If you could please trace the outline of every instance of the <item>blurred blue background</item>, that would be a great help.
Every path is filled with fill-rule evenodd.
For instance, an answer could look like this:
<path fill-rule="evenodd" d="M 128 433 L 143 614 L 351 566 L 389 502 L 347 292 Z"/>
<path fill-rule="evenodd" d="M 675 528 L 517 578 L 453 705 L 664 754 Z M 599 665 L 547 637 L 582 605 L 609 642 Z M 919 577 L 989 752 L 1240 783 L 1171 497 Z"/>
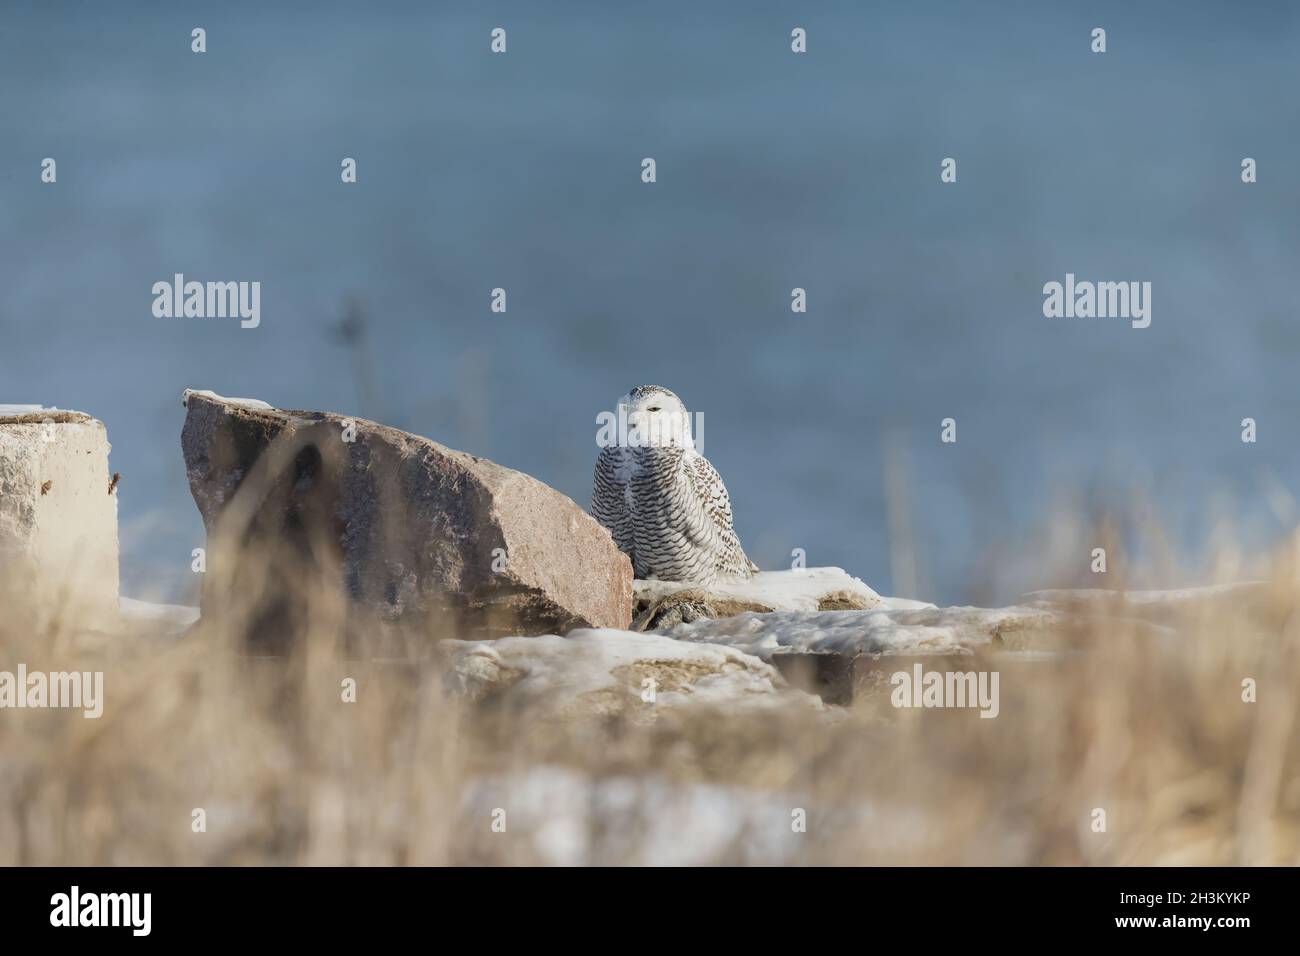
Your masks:
<path fill-rule="evenodd" d="M 856 573 L 878 589 L 944 602 L 997 602 L 1086 573 L 1089 554 L 1058 529 L 1060 514 L 1127 527 L 1158 520 L 1171 548 L 1194 565 L 1223 521 L 1256 547 L 1291 529 L 1290 495 L 1300 482 L 1296 292 L 1300 244 L 1300 24 L 1294 4 L 669 3 L 85 4 L 7 2 L 0 14 L 0 400 L 84 409 L 107 422 L 121 484 L 124 594 L 191 593 L 190 550 L 203 542 L 178 446 L 185 386 L 376 418 L 531 473 L 587 505 L 598 413 L 634 384 L 665 384 L 705 417 L 705 451 L 729 484 L 742 541 L 762 567 L 789 567 L 791 550 Z M 262 327 L 245 331 L 233 320 L 154 319 L 150 286 L 178 272 L 197 280 L 261 280 Z M 1042 317 L 1042 285 L 1070 272 L 1082 279 L 1151 281 L 1153 324 Z M 351 300 L 365 334 L 349 343 L 337 331 Z M 489 30 L 507 28 L 509 53 L 489 53 Z M 940 419 L 958 420 L 958 444 L 939 443 Z M 359 183 L 340 183 L 342 157 L 358 159 Z M 809 53 L 790 53 L 792 27 L 807 28 Z M 940 159 L 958 159 L 958 183 L 940 183 Z M 1243 156 L 1259 161 L 1259 183 L 1239 181 Z M 489 291 L 508 289 L 508 313 L 489 312 Z M 1244 416 L 1259 420 L 1258 444 L 1239 441 Z M 1089 51 L 1092 27 L 1108 29 L 1108 53 Z M 789 311 L 792 287 L 808 289 L 808 313 Z M 640 160 L 657 159 L 658 183 L 640 183 Z M 45 156 L 58 160 L 58 184 L 38 180 Z M 194 26 L 207 29 L 207 54 L 189 51 Z"/>

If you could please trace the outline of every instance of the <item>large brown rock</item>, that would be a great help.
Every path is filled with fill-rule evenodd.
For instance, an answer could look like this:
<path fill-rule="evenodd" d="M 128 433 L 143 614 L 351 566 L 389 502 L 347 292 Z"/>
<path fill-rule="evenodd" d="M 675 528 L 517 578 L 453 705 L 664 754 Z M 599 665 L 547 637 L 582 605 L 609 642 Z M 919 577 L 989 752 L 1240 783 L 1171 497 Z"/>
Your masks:
<path fill-rule="evenodd" d="M 205 617 L 214 601 L 234 602 L 260 581 L 270 592 L 287 591 L 308 576 L 333 583 L 347 595 L 349 609 L 373 612 L 385 620 L 437 617 L 446 637 L 562 633 L 577 627 L 628 627 L 632 612 L 632 567 L 606 530 L 567 497 L 530 476 L 391 427 L 329 413 L 293 411 L 192 390 L 185 393 L 186 416 L 182 444 L 191 491 L 209 534 L 204 600 Z M 285 632 L 303 623 L 282 599 L 259 609 L 259 629 Z M 213 582 L 226 580 L 218 596 Z"/>

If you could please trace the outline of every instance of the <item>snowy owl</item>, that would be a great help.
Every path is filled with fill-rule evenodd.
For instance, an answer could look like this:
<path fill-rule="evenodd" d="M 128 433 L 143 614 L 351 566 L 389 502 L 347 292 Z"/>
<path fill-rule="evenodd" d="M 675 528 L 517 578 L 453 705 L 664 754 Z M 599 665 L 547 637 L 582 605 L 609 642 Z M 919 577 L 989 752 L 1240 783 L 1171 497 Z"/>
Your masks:
<path fill-rule="evenodd" d="M 717 471 L 694 447 L 688 411 L 671 390 L 657 386 L 639 386 L 618 401 L 618 437 L 604 446 L 595 467 L 591 514 L 611 533 L 619 548 L 630 556 L 636 578 L 710 583 L 723 576 L 748 577 L 759 569 L 747 558 L 734 531 L 729 495 Z"/>

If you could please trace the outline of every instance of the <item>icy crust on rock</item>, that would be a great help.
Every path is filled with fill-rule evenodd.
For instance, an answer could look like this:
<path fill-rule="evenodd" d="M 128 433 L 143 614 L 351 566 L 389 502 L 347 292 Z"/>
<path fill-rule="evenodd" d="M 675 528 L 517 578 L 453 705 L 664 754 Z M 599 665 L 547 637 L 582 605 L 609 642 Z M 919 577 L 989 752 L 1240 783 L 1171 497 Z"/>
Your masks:
<path fill-rule="evenodd" d="M 731 617 L 697 621 L 677 626 L 664 633 L 678 640 L 731 647 L 764 660 L 778 654 L 819 653 L 853 655 L 864 654 L 893 656 L 967 654 L 1021 632 L 1052 628 L 1060 622 L 1056 614 L 1043 609 L 1015 606 L 997 609 L 970 607 L 881 609 L 872 611 L 776 612 L 765 614 L 749 612 Z"/>
<path fill-rule="evenodd" d="M 721 579 L 705 588 L 686 582 L 651 580 L 638 580 L 633 583 L 637 602 L 653 603 L 683 592 L 702 590 L 709 598 L 732 603 L 766 608 L 773 611 L 786 610 L 817 611 L 825 600 L 850 600 L 864 608 L 878 606 L 882 603 L 881 597 L 861 580 L 836 567 L 822 567 L 793 570 L 760 572 L 749 578 Z"/>
<path fill-rule="evenodd" d="M 189 398 L 195 395 L 219 402 L 254 410 L 274 410 L 273 406 L 261 400 L 246 398 L 234 398 L 220 395 L 210 390 L 186 388 L 182 393 L 182 405 L 188 407 Z"/>

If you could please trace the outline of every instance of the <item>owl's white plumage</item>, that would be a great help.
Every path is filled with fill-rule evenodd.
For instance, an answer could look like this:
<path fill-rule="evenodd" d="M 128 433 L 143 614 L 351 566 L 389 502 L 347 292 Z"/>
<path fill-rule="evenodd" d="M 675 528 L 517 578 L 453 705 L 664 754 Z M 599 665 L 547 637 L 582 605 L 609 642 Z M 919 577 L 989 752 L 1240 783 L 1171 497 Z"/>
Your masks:
<path fill-rule="evenodd" d="M 734 530 L 729 495 L 716 469 L 694 448 L 688 411 L 675 393 L 658 386 L 639 386 L 618 401 L 620 421 L 627 421 L 626 433 L 602 450 L 595 467 L 591 514 L 612 533 L 619 548 L 629 555 L 637 578 L 709 583 L 723 576 L 749 577 L 758 568 L 746 557 Z"/>

